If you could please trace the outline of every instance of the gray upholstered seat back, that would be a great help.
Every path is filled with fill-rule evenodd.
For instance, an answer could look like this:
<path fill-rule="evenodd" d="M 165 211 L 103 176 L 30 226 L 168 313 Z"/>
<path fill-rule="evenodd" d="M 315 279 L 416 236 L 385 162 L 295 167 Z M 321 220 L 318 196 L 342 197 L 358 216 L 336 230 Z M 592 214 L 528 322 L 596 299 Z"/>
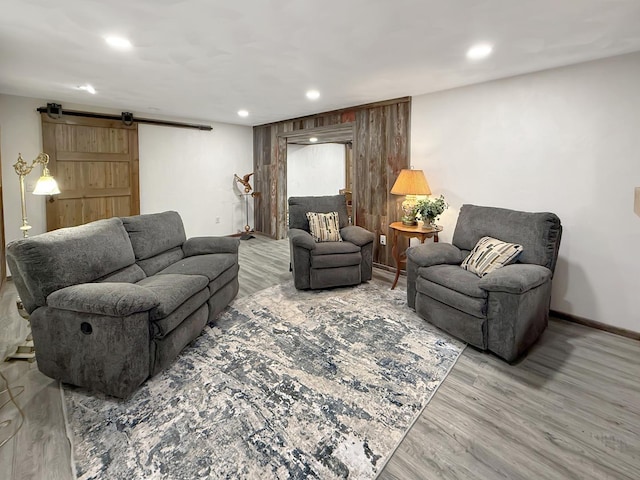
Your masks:
<path fill-rule="evenodd" d="M 182 220 L 179 214 L 174 211 L 167 211 L 161 213 L 122 217 L 122 221 L 131 241 L 135 255 L 136 262 L 148 276 L 154 275 L 168 266 L 184 258 L 182 246 L 186 240 L 186 236 Z"/>
<path fill-rule="evenodd" d="M 120 218 L 109 218 L 74 227 L 64 228 L 9 243 L 7 247 L 7 258 L 14 283 L 26 309 L 30 313 L 40 306 L 45 306 L 47 296 L 57 290 L 73 285 L 90 282 L 133 264 L 135 259 L 129 238 Z"/>
<path fill-rule="evenodd" d="M 531 213 L 492 207 L 486 207 L 464 204 L 461 209 L 455 229 L 452 244 L 463 250 L 471 250 L 481 237 L 488 236 L 504 241 L 520 244 L 525 248 L 518 259 L 519 262 L 544 266 L 554 271 L 562 232 L 560 220 L 554 213 Z"/>
<path fill-rule="evenodd" d="M 160 213 L 139 215 L 127 217 L 122 217 L 122 221 L 131 241 L 136 260 L 144 260 L 176 247 L 181 247 L 186 240 L 185 230 L 180 215 L 174 211 L 168 211 Z"/>
<path fill-rule="evenodd" d="M 311 212 L 326 213 L 335 211 L 339 214 L 340 229 L 348 226 L 348 219 L 346 201 L 345 195 L 335 195 L 333 196 L 290 197 L 288 200 L 289 208 L 289 228 L 301 229 L 309 232 L 309 224 L 305 214 Z"/>

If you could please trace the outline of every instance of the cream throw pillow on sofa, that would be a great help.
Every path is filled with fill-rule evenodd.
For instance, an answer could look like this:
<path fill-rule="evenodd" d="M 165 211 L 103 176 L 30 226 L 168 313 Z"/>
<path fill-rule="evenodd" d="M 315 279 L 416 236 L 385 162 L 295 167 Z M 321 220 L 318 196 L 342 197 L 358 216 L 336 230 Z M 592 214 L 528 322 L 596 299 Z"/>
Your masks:
<path fill-rule="evenodd" d="M 342 240 L 340 233 L 338 212 L 323 213 L 309 212 L 306 215 L 309 222 L 310 231 L 316 242 L 341 242 Z"/>
<path fill-rule="evenodd" d="M 495 270 L 514 262 L 523 250 L 521 245 L 502 241 L 491 237 L 486 236 L 480 239 L 462 263 L 461 267 L 482 277 Z"/>

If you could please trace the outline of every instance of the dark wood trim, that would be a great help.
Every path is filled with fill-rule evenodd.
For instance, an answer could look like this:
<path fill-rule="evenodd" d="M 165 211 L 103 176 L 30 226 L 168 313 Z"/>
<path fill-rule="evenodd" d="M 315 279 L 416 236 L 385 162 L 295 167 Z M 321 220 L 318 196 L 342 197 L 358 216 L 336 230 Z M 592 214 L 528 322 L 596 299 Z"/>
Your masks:
<path fill-rule="evenodd" d="M 589 327 L 636 340 L 640 340 L 640 332 L 637 332 L 619 327 L 617 327 L 578 316 L 562 312 L 551 310 L 550 315 L 554 317 L 569 321 Z"/>
<path fill-rule="evenodd" d="M 139 123 L 161 126 L 194 129 L 206 131 L 212 131 L 213 127 L 209 125 L 192 124 L 180 122 L 168 121 L 144 118 L 138 118 L 133 115 L 133 123 Z M 60 112 L 63 116 L 76 116 L 78 117 L 117 121 L 123 124 L 121 116 L 112 114 L 103 114 L 99 113 L 70 110 L 65 110 L 61 109 Z M 40 113 L 48 113 L 47 107 L 40 107 L 36 109 Z M 57 123 L 58 119 L 47 116 L 48 120 L 53 123 Z M 64 121 L 60 123 L 65 123 Z"/>
<path fill-rule="evenodd" d="M 347 107 L 339 109 L 306 116 L 297 117 L 255 126 L 253 127 L 263 127 L 279 125 L 284 122 L 294 122 L 304 120 L 306 121 L 324 117 L 331 115 L 338 115 L 342 113 L 349 112 L 356 110 L 381 107 L 403 103 L 411 103 L 411 97 L 402 97 L 398 98 L 366 104 Z"/>

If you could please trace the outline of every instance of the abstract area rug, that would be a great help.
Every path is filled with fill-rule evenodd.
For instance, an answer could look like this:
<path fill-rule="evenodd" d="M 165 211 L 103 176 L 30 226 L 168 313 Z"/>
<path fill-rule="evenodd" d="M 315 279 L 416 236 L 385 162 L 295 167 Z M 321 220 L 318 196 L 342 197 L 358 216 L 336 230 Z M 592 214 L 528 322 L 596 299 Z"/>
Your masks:
<path fill-rule="evenodd" d="M 67 421 L 78 479 L 181 479 L 220 478 L 290 479 L 375 478 L 457 359 L 465 345 L 420 319 L 406 304 L 406 294 L 373 281 L 356 287 L 308 292 L 296 291 L 291 283 L 276 286 L 237 301 L 197 338 L 166 371 L 149 380 L 126 402 L 88 393 L 82 389 L 64 386 Z"/>

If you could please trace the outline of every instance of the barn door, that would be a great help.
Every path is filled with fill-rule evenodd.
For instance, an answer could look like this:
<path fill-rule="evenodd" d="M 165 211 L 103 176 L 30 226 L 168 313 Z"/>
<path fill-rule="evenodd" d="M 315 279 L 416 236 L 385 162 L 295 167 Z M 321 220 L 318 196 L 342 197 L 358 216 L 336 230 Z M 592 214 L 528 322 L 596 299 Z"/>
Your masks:
<path fill-rule="evenodd" d="M 78 225 L 109 217 L 135 215 L 140 214 L 137 124 L 127 125 L 118 120 L 111 120 L 66 116 L 59 118 L 52 118 L 42 112 L 43 149 L 50 157 L 50 170 L 58 182 L 62 194 L 50 198 L 47 204 L 47 230 Z"/>

